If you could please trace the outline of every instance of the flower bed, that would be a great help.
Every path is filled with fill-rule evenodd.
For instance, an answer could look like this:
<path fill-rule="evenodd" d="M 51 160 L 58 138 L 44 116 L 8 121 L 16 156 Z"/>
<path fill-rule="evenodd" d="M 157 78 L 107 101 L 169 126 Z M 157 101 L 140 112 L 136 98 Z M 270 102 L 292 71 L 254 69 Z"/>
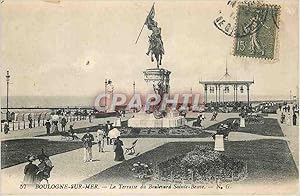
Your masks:
<path fill-rule="evenodd" d="M 148 163 L 150 164 L 138 162 L 132 165 L 132 170 L 131 168 L 132 173 L 135 178 L 144 179 L 151 178 L 153 174 L 152 163 Z"/>
<path fill-rule="evenodd" d="M 209 133 L 204 131 L 199 128 L 191 127 L 190 127 L 186 125 L 185 126 L 173 128 L 139 128 L 123 127 L 119 129 L 122 137 L 209 137 L 212 135 Z"/>
<path fill-rule="evenodd" d="M 227 156 L 221 153 L 212 150 L 207 147 L 203 147 L 197 146 L 194 150 L 184 155 L 176 156 L 164 162 L 158 163 L 155 169 L 154 177 L 159 180 L 166 181 L 181 183 L 185 183 L 187 181 L 193 183 L 209 183 L 217 181 L 224 182 L 229 182 L 238 181 L 244 179 L 247 175 L 247 168 L 245 163 L 234 159 Z"/>
<path fill-rule="evenodd" d="M 248 124 L 264 124 L 264 119 L 262 115 L 247 115 L 245 119 L 245 123 Z"/>

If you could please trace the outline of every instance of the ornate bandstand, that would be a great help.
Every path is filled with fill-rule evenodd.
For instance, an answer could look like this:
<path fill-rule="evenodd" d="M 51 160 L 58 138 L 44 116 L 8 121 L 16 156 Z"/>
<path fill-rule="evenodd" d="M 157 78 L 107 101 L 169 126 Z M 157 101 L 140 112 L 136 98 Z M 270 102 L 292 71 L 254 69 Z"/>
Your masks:
<path fill-rule="evenodd" d="M 200 84 L 204 86 L 204 92 L 205 104 L 209 103 L 208 102 L 208 91 L 209 89 L 209 93 L 215 94 L 215 103 L 221 103 L 221 92 L 224 93 L 228 93 L 230 92 L 230 88 L 233 89 L 233 102 L 238 102 L 238 91 L 239 93 L 239 90 L 242 95 L 246 89 L 247 93 L 247 103 L 249 106 L 250 100 L 250 88 L 251 84 L 254 84 L 254 78 L 252 81 L 248 80 L 232 80 L 230 74 L 228 73 L 227 64 L 226 67 L 226 71 L 223 77 L 219 80 L 211 80 L 199 81 Z"/>

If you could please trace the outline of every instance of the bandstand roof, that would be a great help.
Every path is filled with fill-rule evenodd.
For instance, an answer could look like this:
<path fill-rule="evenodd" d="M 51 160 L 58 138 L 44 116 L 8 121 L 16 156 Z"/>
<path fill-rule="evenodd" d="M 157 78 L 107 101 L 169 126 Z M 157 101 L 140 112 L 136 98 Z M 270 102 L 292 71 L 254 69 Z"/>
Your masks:
<path fill-rule="evenodd" d="M 213 85 L 241 85 L 250 84 L 254 84 L 254 81 L 244 81 L 240 80 L 238 81 L 199 81 L 200 84 Z"/>
<path fill-rule="evenodd" d="M 254 78 L 251 82 L 251 80 L 233 80 L 228 72 L 227 65 L 226 66 L 226 71 L 222 78 L 219 80 L 211 80 L 199 81 L 200 84 L 207 85 L 249 85 L 254 84 Z"/>

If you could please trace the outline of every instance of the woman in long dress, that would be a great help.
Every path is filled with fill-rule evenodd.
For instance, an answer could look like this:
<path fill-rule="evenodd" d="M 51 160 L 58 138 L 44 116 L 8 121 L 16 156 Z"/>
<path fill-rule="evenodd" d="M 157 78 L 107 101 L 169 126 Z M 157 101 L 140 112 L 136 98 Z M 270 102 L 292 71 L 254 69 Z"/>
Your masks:
<path fill-rule="evenodd" d="M 36 175 L 39 169 L 36 165 L 32 163 L 34 161 L 34 157 L 32 156 L 28 156 L 28 161 L 29 163 L 25 166 L 24 171 L 25 176 L 24 177 L 23 183 L 26 184 L 36 184 Z"/>
<path fill-rule="evenodd" d="M 115 155 L 115 159 L 113 160 L 118 161 L 122 161 L 126 158 L 124 158 L 123 150 L 122 145 L 123 147 L 123 143 L 119 138 L 118 136 L 114 143 L 115 147 L 115 151 L 114 149 Z"/>
<path fill-rule="evenodd" d="M 294 111 L 293 118 L 293 125 L 297 125 L 297 116 L 295 112 Z"/>

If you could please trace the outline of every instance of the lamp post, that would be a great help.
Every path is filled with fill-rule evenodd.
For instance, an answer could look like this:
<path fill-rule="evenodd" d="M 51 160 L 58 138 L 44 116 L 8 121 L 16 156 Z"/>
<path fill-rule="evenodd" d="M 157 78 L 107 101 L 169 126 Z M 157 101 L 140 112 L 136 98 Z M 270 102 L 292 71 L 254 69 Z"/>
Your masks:
<path fill-rule="evenodd" d="M 112 88 L 112 90 L 110 91 L 112 94 L 112 98 L 113 96 L 113 89 L 114 91 L 112 84 L 112 80 L 110 79 L 105 79 L 105 112 L 107 112 L 107 96 L 106 98 L 108 91 L 109 93 L 108 88 L 109 84 Z"/>
<path fill-rule="evenodd" d="M 8 69 L 7 71 L 6 77 L 7 85 L 7 94 L 6 99 L 7 97 L 6 104 L 7 102 L 6 113 L 6 118 L 8 125 L 9 123 L 9 116 L 8 113 L 9 115 L 8 111 L 9 113 L 8 109 L 9 97 L 8 98 L 9 92 L 9 85 L 10 77 Z"/>
<path fill-rule="evenodd" d="M 134 80 L 133 85 L 133 96 L 135 96 L 135 85 L 136 85 Z"/>
<path fill-rule="evenodd" d="M 104 96 L 104 101 L 105 113 L 106 111 L 106 93 L 107 83 L 107 79 L 105 79 L 104 84 L 104 94 L 105 98 Z"/>
<path fill-rule="evenodd" d="M 135 97 L 135 89 L 136 91 L 135 87 L 136 89 L 135 85 L 136 85 L 134 80 L 133 85 L 133 97 Z M 136 108 L 133 109 L 134 113 L 136 113 Z"/>

